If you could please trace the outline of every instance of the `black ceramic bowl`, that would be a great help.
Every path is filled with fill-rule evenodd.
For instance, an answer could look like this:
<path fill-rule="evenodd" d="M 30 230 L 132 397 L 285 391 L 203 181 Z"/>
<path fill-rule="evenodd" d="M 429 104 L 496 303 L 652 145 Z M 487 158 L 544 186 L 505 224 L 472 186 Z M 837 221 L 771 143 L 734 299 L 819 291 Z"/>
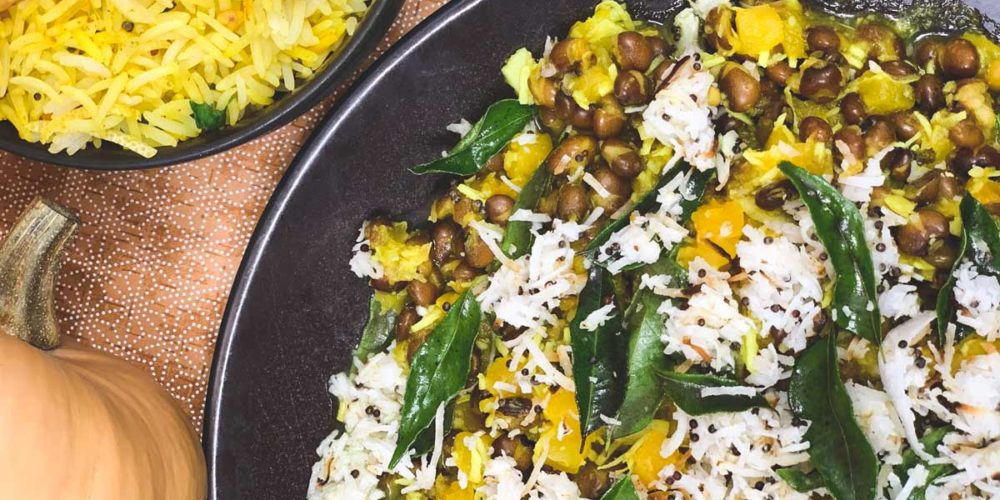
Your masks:
<path fill-rule="evenodd" d="M 331 374 L 346 369 L 366 317 L 369 291 L 364 282 L 349 271 L 350 250 L 363 219 L 378 213 L 415 221 L 425 219 L 430 200 L 446 180 L 439 177 L 410 175 L 405 168 L 433 158 L 457 140 L 445 127 L 463 117 L 474 121 L 490 102 L 512 95 L 498 72 L 509 53 L 524 45 L 539 53 L 547 35 L 564 33 L 573 22 L 587 16 L 598 0 L 461 0 L 446 6 L 376 63 L 329 116 L 297 158 L 271 202 L 251 244 L 235 284 L 220 333 L 206 413 L 205 450 L 208 457 L 211 499 L 292 499 L 305 497 L 316 448 L 333 426 L 335 408 L 326 393 L 326 383 Z M 627 0 L 634 16 L 663 21 L 685 0 Z M 913 2 L 861 0 L 861 8 L 893 13 L 908 7 Z M 926 0 L 949 24 L 940 28 L 961 27 L 947 0 Z M 994 0 L 982 0 L 981 7 L 997 18 L 1000 7 Z M 853 6 L 829 0 L 825 3 L 845 12 Z"/>
<path fill-rule="evenodd" d="M 0 122 L 0 149 L 40 161 L 71 167 L 99 170 L 130 170 L 182 163 L 206 157 L 249 141 L 287 124 L 316 105 L 345 82 L 377 45 L 400 10 L 403 0 L 376 0 L 354 34 L 340 51 L 329 59 L 305 84 L 280 98 L 264 109 L 244 117 L 234 126 L 204 133 L 194 138 L 180 142 L 176 147 L 159 147 L 156 155 L 148 159 L 107 142 L 97 149 L 91 145 L 73 155 L 49 153 L 47 144 L 31 143 L 20 139 L 14 127 L 7 121 Z"/>

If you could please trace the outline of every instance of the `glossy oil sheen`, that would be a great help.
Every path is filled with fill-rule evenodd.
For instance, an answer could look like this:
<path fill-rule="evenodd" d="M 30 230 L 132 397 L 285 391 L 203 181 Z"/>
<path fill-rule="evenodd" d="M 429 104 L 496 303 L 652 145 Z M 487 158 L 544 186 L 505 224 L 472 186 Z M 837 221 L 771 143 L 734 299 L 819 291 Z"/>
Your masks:
<path fill-rule="evenodd" d="M 31 143 L 20 139 L 15 128 L 8 121 L 0 121 L 0 149 L 47 163 L 92 170 L 128 170 L 178 164 L 203 158 L 226 150 L 254 139 L 287 124 L 313 107 L 343 84 L 374 49 L 400 10 L 403 0 L 376 0 L 355 34 L 337 55 L 333 57 L 307 82 L 294 91 L 283 96 L 261 111 L 248 114 L 234 126 L 204 133 L 194 138 L 180 142 L 176 147 L 159 147 L 156 155 L 149 159 L 106 142 L 100 149 L 90 145 L 72 155 L 49 153 L 47 144 Z"/>
<path fill-rule="evenodd" d="M 565 33 L 573 22 L 589 15 L 597 0 L 466 0 L 451 3 L 417 28 L 376 64 L 332 112 L 296 160 L 280 186 L 258 228 L 233 289 L 220 334 L 207 409 L 205 443 L 210 469 L 210 496 L 217 499 L 304 499 L 316 448 L 334 425 L 334 407 L 325 390 L 330 374 L 346 369 L 367 315 L 369 293 L 364 281 L 352 276 L 347 265 L 352 244 L 362 221 L 376 213 L 415 221 L 424 220 L 432 196 L 441 193 L 448 180 L 440 176 L 414 176 L 406 169 L 435 157 L 458 140 L 444 128 L 463 117 L 475 121 L 491 102 L 512 95 L 498 73 L 504 59 L 517 48 L 525 45 L 539 54 L 546 35 Z M 842 13 L 877 7 L 891 13 L 911 9 L 915 3 L 930 4 L 940 11 L 955 2 L 947 0 L 865 1 L 841 2 L 822 0 Z M 628 1 L 635 17 L 665 20 L 683 0 Z M 997 18 L 1000 7 L 991 0 L 973 0 Z"/>

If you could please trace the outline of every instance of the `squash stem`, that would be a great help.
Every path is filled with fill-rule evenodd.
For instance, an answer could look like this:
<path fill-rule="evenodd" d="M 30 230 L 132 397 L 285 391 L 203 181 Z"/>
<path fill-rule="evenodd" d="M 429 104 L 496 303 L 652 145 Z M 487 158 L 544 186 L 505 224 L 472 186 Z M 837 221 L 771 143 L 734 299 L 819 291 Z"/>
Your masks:
<path fill-rule="evenodd" d="M 48 200 L 37 197 L 21 216 L 0 247 L 0 331 L 16 336 L 40 349 L 52 349 L 60 345 L 60 336 L 54 313 L 54 285 L 64 247 L 79 225 L 79 221 L 71 212 Z"/>

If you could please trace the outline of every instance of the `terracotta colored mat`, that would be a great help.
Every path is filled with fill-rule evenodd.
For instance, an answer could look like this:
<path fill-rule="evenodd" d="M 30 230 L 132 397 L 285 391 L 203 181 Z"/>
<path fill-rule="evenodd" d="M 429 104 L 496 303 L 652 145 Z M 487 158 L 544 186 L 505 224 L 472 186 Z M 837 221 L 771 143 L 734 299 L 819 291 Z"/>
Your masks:
<path fill-rule="evenodd" d="M 241 147 L 201 161 L 146 171 L 109 173 L 70 170 L 27 160 L 0 151 L 0 237 L 4 236 L 25 206 L 39 194 L 54 200 L 77 213 L 84 222 L 63 265 L 57 290 L 57 309 L 63 333 L 145 367 L 180 403 L 200 430 L 214 344 L 228 294 L 250 236 L 280 177 L 326 108 L 325 104 L 276 132 Z M 371 61 L 442 4 L 445 0 L 408 0 Z"/>

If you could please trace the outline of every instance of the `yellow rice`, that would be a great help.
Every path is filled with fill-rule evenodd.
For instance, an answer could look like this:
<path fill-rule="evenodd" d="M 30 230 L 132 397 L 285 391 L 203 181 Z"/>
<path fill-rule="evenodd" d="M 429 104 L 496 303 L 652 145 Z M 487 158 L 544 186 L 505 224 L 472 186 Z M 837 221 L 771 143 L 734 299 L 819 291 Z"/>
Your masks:
<path fill-rule="evenodd" d="M 102 141 L 115 143 L 146 157 L 154 156 L 157 147 L 171 146 L 201 133 L 192 115 L 191 102 L 208 104 L 224 112 L 226 124 L 233 125 L 249 110 L 271 104 L 276 92 L 294 90 L 352 35 L 372 0 L 21 0 L 0 16 L 0 119 L 11 121 L 23 140 L 48 144 L 50 151 L 72 154 L 91 143 L 99 147 Z"/>

